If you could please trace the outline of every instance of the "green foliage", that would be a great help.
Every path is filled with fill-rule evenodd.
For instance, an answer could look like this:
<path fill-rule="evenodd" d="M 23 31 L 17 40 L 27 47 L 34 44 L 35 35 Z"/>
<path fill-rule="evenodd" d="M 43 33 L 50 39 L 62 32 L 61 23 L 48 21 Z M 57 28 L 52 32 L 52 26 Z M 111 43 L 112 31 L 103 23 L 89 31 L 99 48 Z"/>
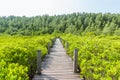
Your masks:
<path fill-rule="evenodd" d="M 85 76 L 86 80 L 119 80 L 120 78 L 120 53 L 119 55 L 120 51 L 120 37 L 116 36 L 110 36 L 112 37 L 106 36 L 102 36 L 88 35 L 84 36 L 80 37 L 82 36 L 69 35 L 65 35 L 61 37 L 66 40 L 66 42 L 67 40 L 69 44 L 68 53 L 66 53 L 72 57 L 73 57 L 73 52 L 74 48 L 78 48 L 79 49 L 78 56 L 78 63 L 81 70 L 81 75 Z"/>
<path fill-rule="evenodd" d="M 115 35 L 120 36 L 120 28 L 116 30 L 115 31 Z"/>
<path fill-rule="evenodd" d="M 39 36 L 33 36 L 35 37 L 27 36 L 29 37 L 23 36 L 7 36 L 3 35 L 5 36 L 0 36 L 0 80 L 30 80 L 28 79 L 32 78 L 36 71 L 36 61 L 37 63 L 36 59 L 37 55 L 36 54 L 37 50 L 41 50 L 42 52 L 42 59 L 45 56 L 48 51 L 47 50 L 47 45 L 53 37 L 49 35 Z"/>
<path fill-rule="evenodd" d="M 106 14 L 98 13 L 71 13 L 73 14 L 62 15 L 54 16 L 42 15 L 44 16 L 27 17 L 23 16 L 23 17 L 10 16 L 6 17 L 0 17 L 0 33 L 6 33 L 12 35 L 22 35 L 26 36 L 33 35 L 47 34 L 58 33 L 67 33 L 80 34 L 84 33 L 93 32 L 97 35 L 103 34 L 108 35 L 113 35 L 115 32 L 115 35 L 118 34 L 119 31 L 118 30 L 120 27 L 120 18 L 119 20 L 120 14 L 116 14 L 104 13 Z"/>

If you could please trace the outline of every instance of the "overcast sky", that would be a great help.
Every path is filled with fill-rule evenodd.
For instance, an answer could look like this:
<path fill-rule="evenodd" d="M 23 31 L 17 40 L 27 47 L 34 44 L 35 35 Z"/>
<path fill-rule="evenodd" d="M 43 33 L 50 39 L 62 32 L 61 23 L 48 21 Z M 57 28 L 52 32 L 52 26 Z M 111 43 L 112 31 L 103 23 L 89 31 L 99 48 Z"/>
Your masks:
<path fill-rule="evenodd" d="M 51 15 L 58 14 L 56 15 L 61 14 L 66 14 L 76 12 L 101 12 L 105 13 L 107 12 L 116 13 L 120 13 L 120 0 L 0 0 L 0 16 L 7 16 L 11 15 L 20 16 L 32 16 L 48 14 Z"/>

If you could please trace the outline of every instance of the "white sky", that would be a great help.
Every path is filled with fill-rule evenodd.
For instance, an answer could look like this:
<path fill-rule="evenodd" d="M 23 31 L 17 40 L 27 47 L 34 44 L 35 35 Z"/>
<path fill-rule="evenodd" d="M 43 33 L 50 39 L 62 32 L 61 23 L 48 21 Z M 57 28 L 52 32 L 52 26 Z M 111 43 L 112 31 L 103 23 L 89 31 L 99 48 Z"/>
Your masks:
<path fill-rule="evenodd" d="M 101 12 L 105 13 L 106 12 L 119 13 L 120 11 L 120 0 L 0 0 L 0 16 L 7 16 L 11 15 L 20 16 L 32 16 L 48 14 L 50 15 L 59 14 L 64 14 L 76 12 Z"/>
<path fill-rule="evenodd" d="M 25 15 L 26 16 L 33 16 L 47 14 L 52 15 L 57 14 L 70 13 L 74 12 L 75 8 L 75 0 L 0 0 L 0 16 L 7 16 L 12 15 L 21 16 Z"/>

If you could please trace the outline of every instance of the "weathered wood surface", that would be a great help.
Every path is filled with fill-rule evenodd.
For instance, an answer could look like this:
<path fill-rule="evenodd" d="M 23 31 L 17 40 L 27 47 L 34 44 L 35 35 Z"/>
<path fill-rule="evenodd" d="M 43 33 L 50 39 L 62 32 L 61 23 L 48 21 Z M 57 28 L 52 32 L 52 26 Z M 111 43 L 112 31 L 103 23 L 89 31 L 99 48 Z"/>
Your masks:
<path fill-rule="evenodd" d="M 59 39 L 56 39 L 55 44 L 54 43 L 53 48 L 51 48 L 50 54 L 46 55 L 45 59 L 43 60 L 41 65 L 42 69 L 41 75 L 34 75 L 34 78 L 31 80 L 82 80 L 79 78 L 79 74 L 78 73 L 74 73 L 73 68 L 73 63 L 70 57 L 66 55 L 66 53 L 65 49 L 64 49 L 62 44 L 61 43 Z"/>

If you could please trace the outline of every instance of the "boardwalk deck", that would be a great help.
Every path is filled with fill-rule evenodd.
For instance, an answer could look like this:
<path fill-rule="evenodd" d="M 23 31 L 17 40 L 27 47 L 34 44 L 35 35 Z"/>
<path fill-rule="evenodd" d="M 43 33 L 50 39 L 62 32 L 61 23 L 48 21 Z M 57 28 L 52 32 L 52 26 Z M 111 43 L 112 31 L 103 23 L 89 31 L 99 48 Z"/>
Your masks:
<path fill-rule="evenodd" d="M 79 75 L 78 73 L 74 73 L 73 70 L 73 63 L 70 57 L 66 55 L 66 53 L 65 49 L 64 49 L 62 44 L 61 43 L 59 39 L 56 39 L 55 43 L 51 49 L 50 55 L 46 55 L 45 59 L 43 60 L 41 65 L 42 69 L 42 74 L 40 75 L 34 75 L 34 76 L 32 80 L 80 80 Z"/>

